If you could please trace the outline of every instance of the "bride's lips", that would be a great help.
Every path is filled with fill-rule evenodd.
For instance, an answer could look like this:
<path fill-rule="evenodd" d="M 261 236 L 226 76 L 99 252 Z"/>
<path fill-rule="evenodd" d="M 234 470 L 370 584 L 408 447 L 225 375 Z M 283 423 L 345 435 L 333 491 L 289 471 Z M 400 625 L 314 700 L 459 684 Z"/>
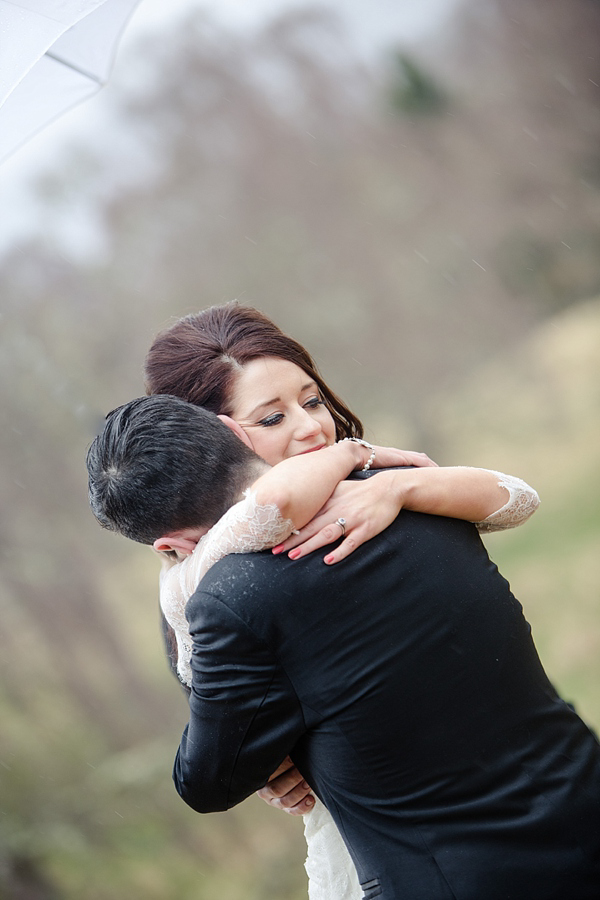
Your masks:
<path fill-rule="evenodd" d="M 303 455 L 307 453 L 314 452 L 319 450 L 325 448 L 326 445 L 327 444 L 323 443 L 319 445 L 301 452 L 299 455 Z"/>

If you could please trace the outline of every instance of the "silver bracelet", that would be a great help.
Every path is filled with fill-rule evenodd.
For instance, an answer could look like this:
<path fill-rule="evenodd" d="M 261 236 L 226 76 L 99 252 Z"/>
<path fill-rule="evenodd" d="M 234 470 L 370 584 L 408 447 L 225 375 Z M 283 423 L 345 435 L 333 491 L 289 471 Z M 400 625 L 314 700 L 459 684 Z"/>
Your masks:
<path fill-rule="evenodd" d="M 367 462 L 361 471 L 365 472 L 369 470 L 376 457 L 376 453 L 374 448 L 372 444 L 365 440 L 357 437 L 347 437 L 343 438 L 341 442 L 346 441 L 350 441 L 355 442 L 371 450 L 371 454 Z"/>

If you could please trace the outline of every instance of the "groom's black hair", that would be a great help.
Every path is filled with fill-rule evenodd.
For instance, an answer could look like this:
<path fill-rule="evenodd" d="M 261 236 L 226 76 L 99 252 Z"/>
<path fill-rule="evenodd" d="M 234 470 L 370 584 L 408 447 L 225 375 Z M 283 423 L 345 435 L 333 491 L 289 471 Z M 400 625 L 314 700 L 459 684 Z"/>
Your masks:
<path fill-rule="evenodd" d="M 103 429 L 90 446 L 86 461 L 89 479 L 89 499 L 93 513 L 102 526 L 141 543 L 151 544 L 158 538 L 183 528 L 212 526 L 238 499 L 251 480 L 259 459 L 215 414 L 169 395 L 156 395 L 136 399 L 110 412 Z"/>

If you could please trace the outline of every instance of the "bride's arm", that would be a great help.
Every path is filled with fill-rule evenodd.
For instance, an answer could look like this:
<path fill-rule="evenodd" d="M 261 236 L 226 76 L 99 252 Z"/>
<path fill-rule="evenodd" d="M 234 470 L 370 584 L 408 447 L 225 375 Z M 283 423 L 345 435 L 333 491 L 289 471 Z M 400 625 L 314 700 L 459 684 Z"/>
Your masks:
<path fill-rule="evenodd" d="M 290 519 L 296 529 L 302 527 L 314 516 L 333 492 L 339 482 L 346 478 L 353 470 L 362 468 L 370 457 L 367 448 L 349 440 L 320 450 L 286 459 L 271 468 L 255 481 L 250 489 L 254 495 L 258 506 L 276 506 L 283 519 Z"/>
<path fill-rule="evenodd" d="M 441 467 L 433 469 L 413 469 L 381 473 L 390 480 L 390 488 L 397 500 L 399 507 L 414 511 L 462 519 L 481 525 L 489 523 L 489 530 L 499 530 L 519 524 L 531 515 L 540 503 L 537 493 L 522 480 L 492 470 L 468 467 Z M 493 520 L 497 527 L 492 528 Z"/>
<path fill-rule="evenodd" d="M 316 515 L 337 487 L 352 471 L 362 469 L 367 465 L 378 468 L 411 465 L 438 468 L 425 454 L 391 448 L 377 447 L 352 440 L 344 440 L 330 447 L 286 459 L 271 468 L 251 485 L 258 506 L 275 505 L 283 518 L 291 520 L 296 529 L 303 527 Z"/>
<path fill-rule="evenodd" d="M 363 468 L 372 453 L 367 447 L 352 441 L 346 441 L 316 452 L 288 459 L 269 469 L 252 484 L 244 499 L 230 508 L 198 543 L 192 553 L 179 562 L 163 557 L 160 581 L 160 607 L 167 621 L 175 633 L 177 648 L 177 671 L 181 681 L 189 686 L 191 677 L 190 665 L 191 645 L 185 615 L 185 605 L 205 574 L 218 560 L 231 553 L 253 552 L 271 548 L 289 536 L 296 526 L 305 525 L 321 507 L 340 481 L 356 468 Z M 402 464 L 407 456 L 400 451 L 382 451 L 381 457 L 385 462 L 392 453 L 388 464 Z"/>
<path fill-rule="evenodd" d="M 315 452 L 289 458 L 270 468 L 249 487 L 243 500 L 231 507 L 201 540 L 192 554 L 184 562 L 176 565 L 163 560 L 165 584 L 177 583 L 189 598 L 210 566 L 229 553 L 255 552 L 273 547 L 310 521 L 323 506 L 338 485 L 353 469 L 362 469 L 368 461 L 375 465 L 405 465 L 413 463 L 436 466 L 422 454 L 381 447 L 376 448 L 353 441 L 343 441 Z"/>
<path fill-rule="evenodd" d="M 307 526 L 275 548 L 274 553 L 290 549 L 292 558 L 298 558 L 340 538 L 339 527 L 333 524 L 340 515 L 346 520 L 346 539 L 324 559 L 329 564 L 340 561 L 360 545 L 385 529 L 396 517 L 402 508 L 414 511 L 464 519 L 475 523 L 480 531 L 493 531 L 514 527 L 526 521 L 539 505 L 538 494 L 523 481 L 491 470 L 463 467 L 428 467 L 379 473 L 365 481 L 341 483 L 330 499 Z"/>

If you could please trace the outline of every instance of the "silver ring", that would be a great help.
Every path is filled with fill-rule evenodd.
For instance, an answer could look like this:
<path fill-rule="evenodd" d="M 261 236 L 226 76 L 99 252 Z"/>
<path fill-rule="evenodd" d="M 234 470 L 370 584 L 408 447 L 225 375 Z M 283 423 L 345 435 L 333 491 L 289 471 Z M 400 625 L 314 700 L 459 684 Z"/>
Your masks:
<path fill-rule="evenodd" d="M 344 537 L 346 532 L 346 522 L 345 518 L 341 517 L 336 520 L 335 524 L 340 526 L 342 530 L 342 537 Z"/>

